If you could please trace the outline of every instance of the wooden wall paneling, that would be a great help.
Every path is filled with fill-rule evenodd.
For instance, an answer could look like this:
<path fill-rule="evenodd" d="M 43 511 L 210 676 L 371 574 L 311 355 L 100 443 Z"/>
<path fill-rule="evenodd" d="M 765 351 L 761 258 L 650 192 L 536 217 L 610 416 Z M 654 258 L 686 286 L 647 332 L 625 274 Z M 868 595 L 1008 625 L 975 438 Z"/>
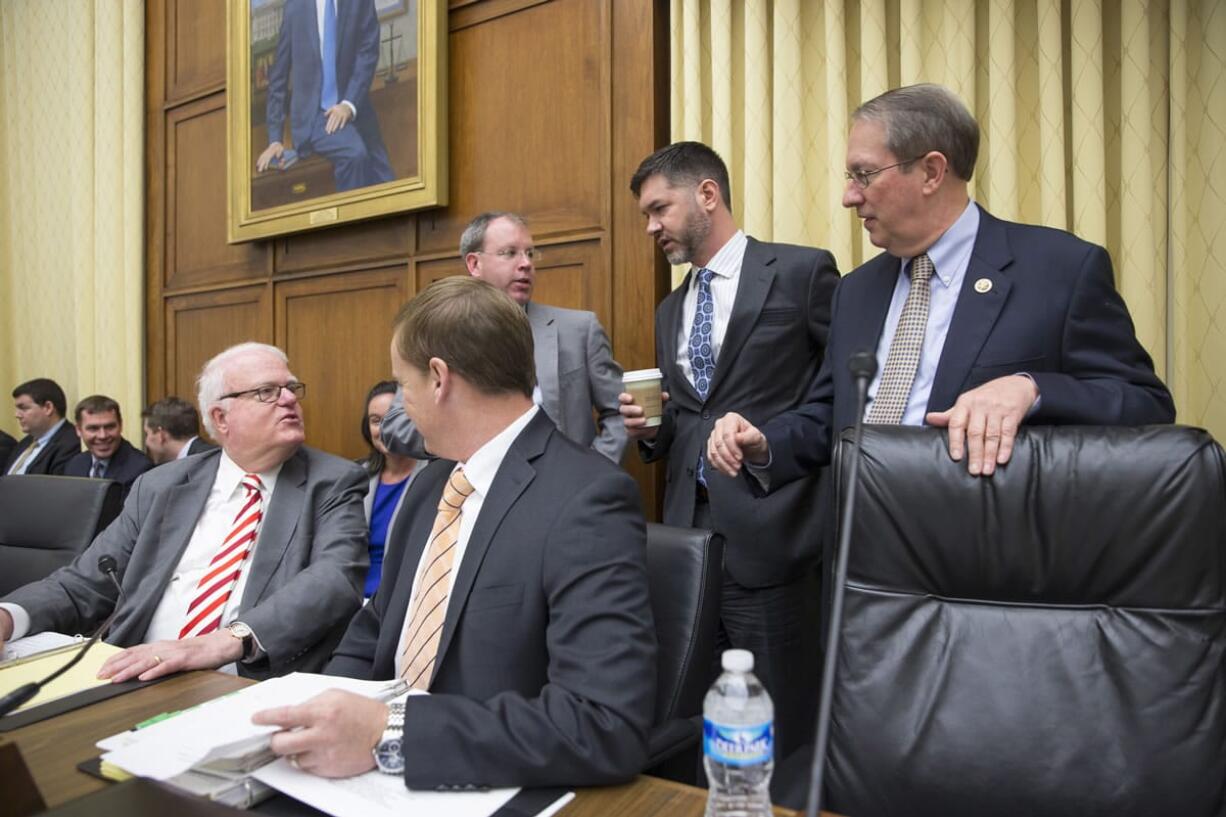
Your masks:
<path fill-rule="evenodd" d="M 164 287 L 169 290 L 234 282 L 244 282 L 267 277 L 267 242 L 227 243 L 226 136 L 225 93 L 219 93 L 172 109 L 166 117 L 166 238 Z"/>
<path fill-rule="evenodd" d="M 162 2 L 150 2 L 145 4 L 145 126 L 146 130 L 144 163 L 146 194 L 145 223 L 145 398 L 146 404 L 168 394 L 166 375 L 166 351 L 169 347 L 166 339 L 162 292 L 164 261 L 165 220 L 164 215 L 166 165 L 164 100 L 165 92 L 166 38 L 162 35 L 166 29 L 166 8 Z"/>
<path fill-rule="evenodd" d="M 422 252 L 453 252 L 465 223 L 484 210 L 514 210 L 527 217 L 538 243 L 558 233 L 606 228 L 610 117 L 607 67 L 609 59 L 608 0 L 555 0 L 549 3 L 529 5 L 460 29 L 453 27 L 449 42 L 450 134 L 450 204 L 446 209 L 421 214 L 418 241 Z"/>
<path fill-rule="evenodd" d="M 209 90 L 221 89 L 225 81 L 226 0 L 171 0 L 166 6 L 165 68 L 166 76 L 166 98 L 172 100 L 189 98 Z"/>
<path fill-rule="evenodd" d="M 613 315 L 611 334 L 615 356 L 626 370 L 655 367 L 654 309 L 670 290 L 669 267 L 644 230 L 644 220 L 629 190 L 629 181 L 642 159 L 668 142 L 669 112 L 668 3 L 638 2 L 614 2 L 612 10 L 612 118 L 615 123 L 611 153 L 611 245 L 612 249 Z M 664 487 L 663 463 L 645 465 L 632 450 L 622 462 L 639 483 L 649 518 L 660 519 Z"/>
<path fill-rule="evenodd" d="M 165 299 L 166 354 L 165 391 L 158 397 L 173 394 L 195 403 L 195 380 L 206 361 L 229 346 L 246 341 L 273 343 L 273 312 L 270 286 L 266 284 L 218 291 L 172 296 Z"/>
<path fill-rule="evenodd" d="M 308 387 L 304 408 L 308 444 L 351 459 L 367 454 L 358 428 L 366 392 L 375 382 L 391 378 L 389 350 L 392 320 L 406 298 L 404 267 L 397 265 L 368 271 L 284 281 L 275 283 L 275 308 L 276 342 L 289 356 L 291 369 Z"/>
<path fill-rule="evenodd" d="M 316 231 L 291 235 L 268 242 L 274 246 L 274 269 L 277 274 L 329 269 L 358 265 L 368 268 L 381 262 L 398 261 L 403 264 L 414 253 L 415 231 L 415 215 L 404 215 L 353 224 L 339 229 Z"/>

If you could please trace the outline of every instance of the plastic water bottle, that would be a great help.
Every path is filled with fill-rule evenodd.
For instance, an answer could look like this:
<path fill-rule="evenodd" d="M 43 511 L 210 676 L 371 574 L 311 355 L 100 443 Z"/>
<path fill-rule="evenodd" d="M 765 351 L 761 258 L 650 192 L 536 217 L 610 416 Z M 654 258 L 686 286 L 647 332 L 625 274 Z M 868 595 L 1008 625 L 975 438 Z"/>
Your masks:
<path fill-rule="evenodd" d="M 705 817 L 771 817 L 769 784 L 773 768 L 774 729 L 773 724 L 773 702 L 752 671 L 754 663 L 753 653 L 745 650 L 734 649 L 723 652 L 721 663 L 723 672 L 704 698 L 704 764 L 710 786 Z"/>

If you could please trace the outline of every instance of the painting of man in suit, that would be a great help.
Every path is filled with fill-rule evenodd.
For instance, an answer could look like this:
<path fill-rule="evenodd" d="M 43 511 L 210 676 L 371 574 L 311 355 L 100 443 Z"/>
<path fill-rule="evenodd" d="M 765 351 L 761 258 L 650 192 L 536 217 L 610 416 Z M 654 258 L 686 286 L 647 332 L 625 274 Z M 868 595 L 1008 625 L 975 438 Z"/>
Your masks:
<path fill-rule="evenodd" d="M 253 205 L 258 209 L 379 184 L 414 175 L 416 168 L 416 23 L 415 2 L 379 0 L 251 0 L 252 70 L 251 74 L 252 152 L 267 143 L 254 162 Z M 390 153 L 380 128 L 381 117 L 407 145 Z M 412 108 L 411 127 L 400 128 Z"/>

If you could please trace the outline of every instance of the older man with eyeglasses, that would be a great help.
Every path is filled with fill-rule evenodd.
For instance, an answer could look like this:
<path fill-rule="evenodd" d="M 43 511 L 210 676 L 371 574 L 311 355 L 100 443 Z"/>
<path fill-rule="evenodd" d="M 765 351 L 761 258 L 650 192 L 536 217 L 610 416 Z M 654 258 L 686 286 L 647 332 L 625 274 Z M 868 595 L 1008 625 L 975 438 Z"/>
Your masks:
<path fill-rule="evenodd" d="M 549 416 L 565 436 L 584 446 L 590 448 L 619 464 L 628 441 L 617 399 L 622 390 L 622 367 L 612 358 L 609 340 L 595 313 L 540 304 L 531 300 L 536 280 L 536 267 L 541 258 L 524 218 L 516 213 L 491 211 L 478 215 L 464 228 L 458 250 L 469 274 L 500 288 L 525 309 L 532 330 L 537 384 L 532 398 Z M 400 392 L 384 419 L 380 436 L 391 451 L 420 459 L 427 453 L 410 420 L 405 415 Z"/>
<path fill-rule="evenodd" d="M 321 669 L 362 598 L 362 582 L 368 565 L 363 500 L 368 484 L 363 470 L 351 462 L 306 447 L 300 403 L 306 387 L 291 374 L 285 354 L 274 346 L 246 342 L 223 351 L 204 366 L 198 382 L 199 403 L 205 426 L 222 447 L 201 456 L 170 462 L 141 476 L 133 485 L 122 512 L 73 563 L 0 599 L 0 643 L 38 632 L 88 633 L 116 611 L 106 642 L 127 648 L 104 663 L 99 676 L 119 682 L 135 678 L 146 680 L 183 670 L 220 668 L 256 678 Z M 113 560 L 113 572 L 108 574 L 99 562 Z"/>

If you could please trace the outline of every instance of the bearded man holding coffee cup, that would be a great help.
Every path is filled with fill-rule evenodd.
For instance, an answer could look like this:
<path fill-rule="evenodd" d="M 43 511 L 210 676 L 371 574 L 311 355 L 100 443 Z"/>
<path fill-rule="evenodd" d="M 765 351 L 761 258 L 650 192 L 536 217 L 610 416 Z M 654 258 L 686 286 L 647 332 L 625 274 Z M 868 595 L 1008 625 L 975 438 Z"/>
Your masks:
<path fill-rule="evenodd" d="M 723 535 L 726 545 L 718 648 L 747 648 L 755 655 L 755 670 L 774 699 L 778 757 L 802 745 L 813 722 L 818 675 L 817 572 L 824 521 L 817 510 L 817 477 L 806 478 L 759 499 L 751 494 L 748 480 L 728 478 L 701 462 L 714 421 L 729 410 L 766 420 L 800 403 L 823 358 L 837 273 L 833 256 L 824 250 L 758 241 L 743 234 L 733 218 L 727 168 L 714 150 L 697 142 L 681 142 L 660 149 L 642 162 L 629 185 L 646 220 L 646 229 L 672 264 L 691 264 L 685 282 L 662 301 L 656 312 L 655 333 L 659 382 L 642 372 L 627 372 L 620 400 L 626 431 L 645 461 L 668 459 L 663 522 L 670 525 L 711 529 Z M 663 416 L 653 417 L 641 392 L 660 382 Z"/>

